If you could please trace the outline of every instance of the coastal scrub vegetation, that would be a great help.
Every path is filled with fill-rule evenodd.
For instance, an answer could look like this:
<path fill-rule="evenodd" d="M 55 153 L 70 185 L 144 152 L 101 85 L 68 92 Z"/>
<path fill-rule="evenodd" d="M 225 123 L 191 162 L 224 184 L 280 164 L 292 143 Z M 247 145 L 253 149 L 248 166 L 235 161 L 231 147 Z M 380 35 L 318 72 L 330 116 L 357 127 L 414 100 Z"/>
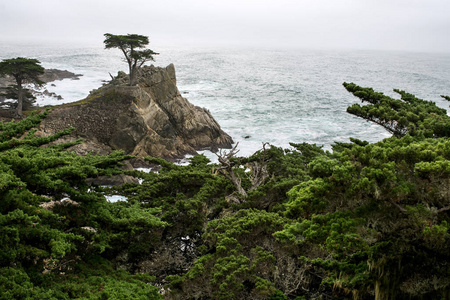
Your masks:
<path fill-rule="evenodd" d="M 269 144 L 249 157 L 238 157 L 236 149 L 218 154 L 220 162 L 212 163 L 203 155 L 193 156 L 185 167 L 154 157 L 145 158 L 154 168 L 153 172 L 125 171 L 119 168 L 121 162 L 130 158 L 119 151 L 106 156 L 77 156 L 68 150 L 73 143 L 59 144 L 52 143 L 71 129 L 46 138 L 35 135 L 35 128 L 48 112 L 33 115 L 20 122 L 0 124 L 0 194 L 0 299 L 275 299 L 450 299 L 450 141 L 450 120 L 445 111 L 434 104 L 399 90 L 402 99 L 395 99 L 351 83 L 343 83 L 346 89 L 367 104 L 348 107 L 349 113 L 381 125 L 393 136 L 373 144 L 353 138 L 347 143 L 336 142 L 328 152 L 320 146 L 304 143 L 293 144 L 287 150 Z M 86 179 L 105 175 L 112 176 L 120 173 L 140 178 L 140 182 L 108 187 L 88 185 Z M 107 194 L 122 195 L 126 200 L 112 203 L 104 199 Z"/>

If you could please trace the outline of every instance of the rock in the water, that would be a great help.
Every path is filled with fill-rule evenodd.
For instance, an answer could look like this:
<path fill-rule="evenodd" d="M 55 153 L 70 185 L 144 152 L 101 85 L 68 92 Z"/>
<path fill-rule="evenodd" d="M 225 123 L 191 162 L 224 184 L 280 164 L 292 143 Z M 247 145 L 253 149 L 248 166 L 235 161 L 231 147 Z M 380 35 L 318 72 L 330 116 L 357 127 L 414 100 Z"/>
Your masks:
<path fill-rule="evenodd" d="M 72 72 L 66 70 L 50 69 L 45 69 L 43 74 L 39 76 L 39 79 L 45 82 L 46 83 L 53 82 L 53 81 L 66 79 L 79 80 L 79 77 L 84 76 L 81 74 L 76 74 Z M 5 87 L 12 84 L 17 84 L 12 76 L 6 75 L 8 76 L 0 77 L 0 87 Z M 54 86 L 54 84 L 51 85 Z"/>
<path fill-rule="evenodd" d="M 77 102 L 54 107 L 52 113 L 41 123 L 41 132 L 46 135 L 54 133 L 68 127 L 75 127 L 75 131 L 68 139 L 84 138 L 86 142 L 81 145 L 75 146 L 73 150 L 83 154 L 91 151 L 102 153 L 118 149 L 139 157 L 152 156 L 157 156 L 169 159 L 179 158 L 187 154 L 195 154 L 197 150 L 224 148 L 230 148 L 233 142 L 230 136 L 223 132 L 208 110 L 193 105 L 181 96 L 176 84 L 175 68 L 172 64 L 165 68 L 149 66 L 141 68 L 140 80 L 136 86 L 126 86 L 126 77 L 117 78 L 110 83 L 94 91 L 84 100 Z"/>
<path fill-rule="evenodd" d="M 69 79 L 75 80 L 79 80 L 79 76 L 80 77 L 84 75 L 74 73 L 66 70 L 50 69 L 45 69 L 44 74 L 40 76 L 40 79 L 46 83 L 58 80 Z"/>

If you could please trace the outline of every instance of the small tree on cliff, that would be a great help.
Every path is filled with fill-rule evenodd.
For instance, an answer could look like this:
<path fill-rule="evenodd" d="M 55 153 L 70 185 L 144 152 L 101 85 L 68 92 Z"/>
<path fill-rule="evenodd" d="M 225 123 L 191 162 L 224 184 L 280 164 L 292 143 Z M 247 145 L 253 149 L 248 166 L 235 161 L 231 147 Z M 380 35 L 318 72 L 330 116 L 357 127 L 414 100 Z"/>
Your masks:
<path fill-rule="evenodd" d="M 114 35 L 106 32 L 104 41 L 105 49 L 115 48 L 119 48 L 123 53 L 128 64 L 129 68 L 130 87 L 136 84 L 137 71 L 145 62 L 154 60 L 153 55 L 159 54 L 149 49 L 137 50 L 144 48 L 149 44 L 149 40 L 147 36 L 139 35 L 135 34 L 119 35 Z"/>
<path fill-rule="evenodd" d="M 40 62 L 36 59 L 25 58 L 21 57 L 9 59 L 4 59 L 0 64 L 0 76 L 11 75 L 15 80 L 17 84 L 11 88 L 10 91 L 17 90 L 17 97 L 12 98 L 17 98 L 18 102 L 16 110 L 16 116 L 22 116 L 22 112 L 23 102 L 28 90 L 23 88 L 23 84 L 30 83 L 40 85 L 44 84 L 44 82 L 40 80 L 38 76 L 44 74 L 44 68 L 40 64 Z"/>

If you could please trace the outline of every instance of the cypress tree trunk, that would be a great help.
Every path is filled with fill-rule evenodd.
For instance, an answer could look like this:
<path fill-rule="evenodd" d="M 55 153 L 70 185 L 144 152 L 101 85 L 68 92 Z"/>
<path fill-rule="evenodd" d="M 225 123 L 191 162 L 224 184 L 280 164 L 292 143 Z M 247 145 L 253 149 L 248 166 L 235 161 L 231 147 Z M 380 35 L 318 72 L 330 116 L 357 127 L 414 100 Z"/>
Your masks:
<path fill-rule="evenodd" d="M 384 257 L 375 262 L 369 262 L 369 269 L 376 278 L 374 286 L 375 294 L 375 300 L 394 300 L 396 299 L 399 283 L 399 279 L 401 271 L 401 258 L 398 258 L 398 262 L 392 261 Z"/>
<path fill-rule="evenodd" d="M 22 112 L 23 104 L 23 92 L 22 81 L 18 79 L 17 78 L 18 90 L 18 102 L 16 111 L 16 115 L 20 117 L 24 114 Z"/>
<path fill-rule="evenodd" d="M 135 77 L 136 77 L 135 74 L 135 69 L 130 63 L 129 65 L 129 79 L 130 83 L 129 84 L 130 86 L 134 86 L 135 84 L 135 80 L 136 82 Z"/>

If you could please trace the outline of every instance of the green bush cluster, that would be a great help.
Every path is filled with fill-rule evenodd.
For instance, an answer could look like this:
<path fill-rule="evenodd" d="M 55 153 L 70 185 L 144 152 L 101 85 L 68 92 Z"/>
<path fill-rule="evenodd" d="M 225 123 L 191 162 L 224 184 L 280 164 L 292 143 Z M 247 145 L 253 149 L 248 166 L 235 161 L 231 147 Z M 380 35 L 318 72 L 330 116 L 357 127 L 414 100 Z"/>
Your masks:
<path fill-rule="evenodd" d="M 394 136 L 373 144 L 353 138 L 347 143 L 335 143 L 332 151 L 324 151 L 319 145 L 292 144 L 289 150 L 267 145 L 250 157 L 230 157 L 235 180 L 218 171 L 221 166 L 201 155 L 192 157 L 188 165 L 182 166 L 154 157 L 145 158 L 154 168 L 153 172 L 125 171 L 118 168 L 120 162 L 129 158 L 118 151 L 106 156 L 78 156 L 68 150 L 73 144 L 54 144 L 56 140 L 71 129 L 49 137 L 37 137 L 34 129 L 48 112 L 17 122 L 0 124 L 0 293 L 4 299 L 163 299 L 445 299 L 450 297 L 450 232 L 450 167 L 449 116 L 433 103 L 398 90 L 401 100 L 393 99 L 371 89 L 345 83 L 346 89 L 368 104 L 350 106 L 349 112 L 385 127 Z M 112 187 L 101 187 L 87 184 L 86 179 L 122 173 L 139 178 L 141 182 Z M 121 194 L 127 200 L 114 203 L 107 202 L 104 194 Z M 238 183 L 247 195 L 238 192 Z M 262 182 L 255 186 L 258 175 Z"/>
<path fill-rule="evenodd" d="M 109 259 L 113 253 L 128 247 L 128 243 L 133 242 L 137 235 L 154 233 L 156 229 L 164 227 L 165 223 L 156 216 L 160 210 L 142 208 L 138 205 L 123 205 L 119 203 L 108 203 L 102 193 L 86 183 L 87 178 L 120 173 L 118 163 L 128 157 L 119 152 L 104 156 L 89 155 L 80 156 L 65 150 L 75 143 L 51 144 L 60 137 L 70 132 L 70 129 L 49 137 L 36 137 L 34 128 L 49 112 L 35 114 L 20 122 L 1 123 L 0 128 L 0 244 L 0 299 L 59 299 L 80 298 L 93 299 L 106 298 L 115 299 L 134 298 L 149 299 L 149 295 L 155 299 L 160 298 L 156 288 L 148 284 L 148 278 L 142 280 L 129 273 L 114 270 Z M 92 277 L 89 273 L 101 269 L 106 270 Z"/>

